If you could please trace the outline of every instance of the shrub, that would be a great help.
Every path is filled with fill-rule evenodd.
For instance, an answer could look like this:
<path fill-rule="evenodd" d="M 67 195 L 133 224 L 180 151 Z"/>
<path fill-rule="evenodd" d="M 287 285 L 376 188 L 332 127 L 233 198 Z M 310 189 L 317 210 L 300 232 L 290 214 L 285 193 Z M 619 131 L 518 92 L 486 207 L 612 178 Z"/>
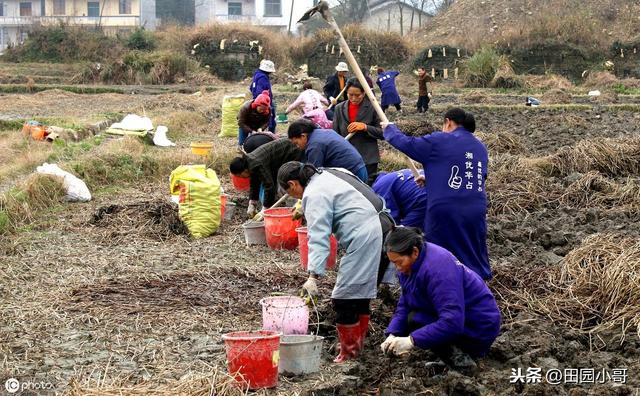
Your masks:
<path fill-rule="evenodd" d="M 462 73 L 466 86 L 473 87 L 487 87 L 493 79 L 500 65 L 501 57 L 495 49 L 491 47 L 483 47 L 470 58 L 463 63 Z"/>
<path fill-rule="evenodd" d="M 143 28 L 138 28 L 128 36 L 126 43 L 127 48 L 134 50 L 150 51 L 156 49 L 156 43 L 154 35 Z"/>

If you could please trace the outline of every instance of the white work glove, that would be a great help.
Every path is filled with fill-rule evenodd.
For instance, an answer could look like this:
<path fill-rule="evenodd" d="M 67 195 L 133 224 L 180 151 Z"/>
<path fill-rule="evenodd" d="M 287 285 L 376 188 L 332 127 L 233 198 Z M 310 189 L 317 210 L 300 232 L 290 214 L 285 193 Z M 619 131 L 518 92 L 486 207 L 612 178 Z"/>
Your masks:
<path fill-rule="evenodd" d="M 315 297 L 319 295 L 319 290 L 318 288 L 316 279 L 310 276 L 307 280 L 303 285 L 302 287 L 311 297 Z"/>
<path fill-rule="evenodd" d="M 397 337 L 392 334 L 391 333 L 381 345 L 381 348 L 384 354 L 387 354 L 390 350 L 391 342 Z"/>
<path fill-rule="evenodd" d="M 396 337 L 392 340 L 388 349 L 397 356 L 409 353 L 413 347 L 413 342 L 410 336 L 405 337 Z"/>
<path fill-rule="evenodd" d="M 247 214 L 249 218 L 253 218 L 258 212 L 257 207 L 257 201 L 250 200 L 249 203 L 247 211 Z"/>
<path fill-rule="evenodd" d="M 333 97 L 330 97 L 330 103 L 334 105 L 334 107 L 337 103 L 337 99 Z"/>
<path fill-rule="evenodd" d="M 431 99 L 432 98 L 432 94 L 430 91 L 427 95 L 429 99 L 430 98 Z"/>

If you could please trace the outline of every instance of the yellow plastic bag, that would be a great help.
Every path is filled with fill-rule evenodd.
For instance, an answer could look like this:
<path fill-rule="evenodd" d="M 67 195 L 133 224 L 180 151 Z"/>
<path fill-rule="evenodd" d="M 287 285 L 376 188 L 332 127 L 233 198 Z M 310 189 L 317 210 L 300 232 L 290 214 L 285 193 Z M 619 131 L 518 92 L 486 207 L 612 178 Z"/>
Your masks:
<path fill-rule="evenodd" d="M 222 106 L 222 122 L 221 131 L 218 137 L 238 137 L 238 124 L 237 117 L 239 111 L 246 99 L 244 94 L 240 95 L 224 96 Z"/>
<path fill-rule="evenodd" d="M 221 221 L 221 184 L 215 172 L 204 165 L 183 165 L 175 169 L 170 176 L 170 193 L 174 195 L 179 194 L 179 217 L 185 224 L 194 238 L 202 238 L 211 235 L 219 228 Z"/>

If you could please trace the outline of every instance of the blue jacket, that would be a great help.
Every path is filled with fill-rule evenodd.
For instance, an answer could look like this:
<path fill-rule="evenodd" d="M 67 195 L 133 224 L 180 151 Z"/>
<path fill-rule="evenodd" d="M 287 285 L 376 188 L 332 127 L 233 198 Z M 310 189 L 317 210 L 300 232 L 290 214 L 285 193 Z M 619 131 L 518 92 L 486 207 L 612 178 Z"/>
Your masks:
<path fill-rule="evenodd" d="M 306 161 L 317 167 L 334 167 L 348 169 L 351 173 L 356 174 L 361 168 L 365 167 L 364 161 L 356 149 L 347 141 L 334 131 L 329 129 L 315 129 L 308 137 L 307 145 L 305 149 Z"/>
<path fill-rule="evenodd" d="M 412 172 L 408 169 L 402 170 L 390 173 L 381 172 L 372 187 L 374 191 L 385 199 L 386 206 L 397 224 L 405 226 L 423 228 L 425 216 L 427 199 L 426 189 L 421 187 L 416 184 Z"/>
<path fill-rule="evenodd" d="M 269 126 L 269 130 L 273 132 L 275 131 L 275 125 L 276 107 L 272 92 L 269 74 L 259 69 L 254 72 L 252 82 L 249 88 L 252 94 L 253 99 L 254 99 L 265 90 L 269 91 L 269 96 L 271 100 L 271 110 Z"/>
<path fill-rule="evenodd" d="M 500 333 L 501 314 L 493 295 L 480 277 L 458 262 L 450 252 L 434 244 L 426 243 L 416 261 L 412 266 L 410 275 L 398 274 L 402 292 L 394 315 L 386 331 L 397 336 L 411 335 L 416 346 L 423 349 L 429 349 L 451 343 L 461 344 L 466 351 L 478 356 L 485 355 L 491 344 Z"/>
<path fill-rule="evenodd" d="M 421 164 L 425 170 L 426 185 L 428 195 L 424 229 L 427 240 L 443 247 L 453 253 L 462 263 L 485 279 L 490 279 L 492 275 L 489 262 L 486 238 L 487 234 L 487 225 L 486 221 L 487 205 L 485 186 L 488 163 L 488 153 L 485 145 L 470 132 L 461 127 L 450 133 L 437 132 L 421 137 L 407 137 L 392 123 L 384 131 L 384 137 L 393 146 Z"/>
<path fill-rule="evenodd" d="M 395 83 L 395 79 L 399 73 L 398 71 L 385 71 L 378 74 L 377 83 L 382 93 L 381 100 L 381 106 L 387 106 L 401 103 L 401 99 L 397 91 Z"/>

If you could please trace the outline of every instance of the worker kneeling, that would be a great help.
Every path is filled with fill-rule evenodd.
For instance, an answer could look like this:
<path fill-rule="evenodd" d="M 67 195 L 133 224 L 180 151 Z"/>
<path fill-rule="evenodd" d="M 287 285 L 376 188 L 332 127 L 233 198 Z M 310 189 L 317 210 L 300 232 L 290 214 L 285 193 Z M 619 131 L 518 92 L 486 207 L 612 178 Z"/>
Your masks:
<path fill-rule="evenodd" d="M 308 227 L 309 258 L 308 262 L 309 278 L 302 287 L 312 296 L 317 296 L 319 292 L 316 279 L 325 274 L 325 267 L 330 251 L 330 236 L 333 232 L 346 253 L 341 260 L 332 296 L 333 309 L 336 313 L 336 324 L 340 345 L 340 353 L 333 362 L 339 363 L 357 356 L 363 348 L 369 321 L 370 309 L 370 300 L 376 297 L 377 290 L 376 284 L 383 242 L 382 229 L 378 213 L 371 202 L 360 192 L 347 182 L 327 171 L 320 170 L 312 165 L 298 162 L 287 162 L 278 171 L 278 184 L 291 196 L 302 200 L 302 204 Z"/>
<path fill-rule="evenodd" d="M 477 358 L 486 355 L 500 331 L 501 316 L 495 298 L 481 278 L 462 264 L 447 250 L 437 245 L 425 242 L 421 232 L 417 228 L 399 227 L 386 236 L 385 246 L 389 259 L 397 268 L 402 291 L 394 316 L 386 331 L 388 336 L 381 346 L 383 352 L 399 355 L 407 353 L 415 347 L 422 349 L 430 349 L 446 363 L 462 370 L 475 370 L 475 362 L 470 358 Z"/>

